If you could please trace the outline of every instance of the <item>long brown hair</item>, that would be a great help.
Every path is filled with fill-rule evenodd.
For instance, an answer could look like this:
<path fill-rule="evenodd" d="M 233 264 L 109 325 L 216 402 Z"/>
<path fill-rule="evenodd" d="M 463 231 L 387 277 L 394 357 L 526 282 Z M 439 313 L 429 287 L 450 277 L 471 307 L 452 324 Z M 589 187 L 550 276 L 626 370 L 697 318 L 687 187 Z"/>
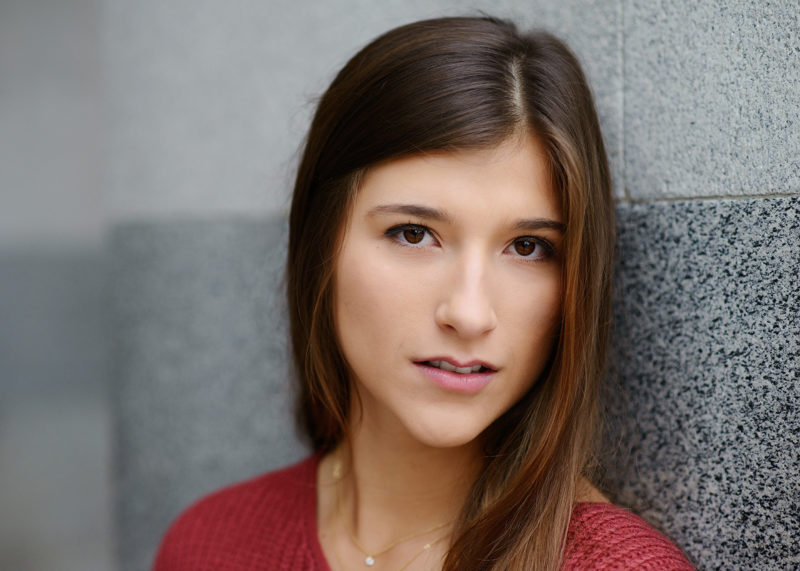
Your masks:
<path fill-rule="evenodd" d="M 444 18 L 413 23 L 387 32 L 360 51 L 340 71 L 320 101 L 309 132 L 298 171 L 291 210 L 288 261 L 288 294 L 293 360 L 300 383 L 299 419 L 315 450 L 329 452 L 346 436 L 351 394 L 347 365 L 338 346 L 334 325 L 332 280 L 338 237 L 365 169 L 379 162 L 421 152 L 488 148 L 524 131 L 536 136 L 546 149 L 554 187 L 559 194 L 567 227 L 563 261 L 563 307 L 559 337 L 548 369 L 524 397 L 485 431 L 485 466 L 463 508 L 444 569 L 555 569 L 560 565 L 577 483 L 591 459 L 598 422 L 598 405 L 608 331 L 615 220 L 607 160 L 591 94 L 577 59 L 562 42 L 546 32 L 519 33 L 511 23 L 490 18 Z"/>

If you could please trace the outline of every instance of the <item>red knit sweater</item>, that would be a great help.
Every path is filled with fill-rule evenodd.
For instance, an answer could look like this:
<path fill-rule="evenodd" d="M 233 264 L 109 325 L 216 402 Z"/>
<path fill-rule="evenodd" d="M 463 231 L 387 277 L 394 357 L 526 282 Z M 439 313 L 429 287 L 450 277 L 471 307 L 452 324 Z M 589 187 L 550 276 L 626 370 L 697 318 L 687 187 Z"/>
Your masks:
<path fill-rule="evenodd" d="M 216 492 L 198 501 L 177 518 L 164 537 L 154 565 L 154 571 L 200 571 L 280 570 L 331 571 L 317 538 L 316 519 L 316 477 L 318 457 L 313 456 L 295 465 Z M 616 570 L 691 571 L 692 567 L 677 548 L 637 516 L 613 505 L 601 503 L 581 503 L 576 506 L 569 529 L 565 570 Z"/>

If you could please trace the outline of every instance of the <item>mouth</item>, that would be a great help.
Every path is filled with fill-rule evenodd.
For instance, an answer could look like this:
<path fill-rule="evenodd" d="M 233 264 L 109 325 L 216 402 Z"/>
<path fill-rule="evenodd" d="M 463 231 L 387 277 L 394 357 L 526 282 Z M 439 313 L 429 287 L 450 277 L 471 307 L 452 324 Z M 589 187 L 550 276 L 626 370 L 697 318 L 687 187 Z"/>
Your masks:
<path fill-rule="evenodd" d="M 497 369 L 491 364 L 477 360 L 465 362 L 459 362 L 454 359 L 440 357 L 427 360 L 415 361 L 415 364 L 426 378 L 439 387 L 450 393 L 459 393 L 467 395 L 477 394 L 487 386 L 495 376 Z"/>
<path fill-rule="evenodd" d="M 432 360 L 418 361 L 419 364 L 446 371 L 464 375 L 470 374 L 494 372 L 494 368 L 487 364 L 482 362 L 475 362 L 463 365 L 455 364 L 448 360 L 440 359 Z"/>

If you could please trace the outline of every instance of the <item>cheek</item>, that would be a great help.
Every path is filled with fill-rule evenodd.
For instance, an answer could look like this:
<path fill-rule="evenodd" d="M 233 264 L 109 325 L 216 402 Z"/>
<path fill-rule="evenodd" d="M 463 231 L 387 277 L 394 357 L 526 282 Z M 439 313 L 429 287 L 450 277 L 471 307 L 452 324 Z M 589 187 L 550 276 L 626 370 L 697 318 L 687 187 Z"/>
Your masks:
<path fill-rule="evenodd" d="M 334 313 L 337 332 L 340 343 L 347 359 L 351 360 L 351 348 L 360 346 L 362 336 L 361 332 L 370 327 L 370 316 L 373 308 L 369 302 L 371 284 L 368 276 L 358 262 L 358 258 L 351 255 L 348 250 L 342 250 L 334 278 Z"/>
<path fill-rule="evenodd" d="M 506 332 L 520 350 L 518 355 L 524 367 L 535 373 L 534 377 L 537 377 L 548 360 L 553 350 L 560 326 L 562 306 L 561 280 L 559 276 L 553 274 L 537 283 L 536 287 L 527 287 L 524 291 L 514 292 L 518 303 L 509 305 L 505 311 L 509 326 Z"/>
<path fill-rule="evenodd" d="M 369 324 L 390 313 L 397 304 L 387 304 L 386 300 L 392 297 L 395 284 L 384 268 L 356 249 L 351 247 L 342 252 L 342 256 L 336 272 L 334 293 L 336 302 L 337 320 L 344 324 Z"/>
<path fill-rule="evenodd" d="M 413 322 L 410 313 L 417 309 L 414 281 L 408 278 L 407 274 L 375 255 L 375 248 L 368 245 L 346 243 L 340 255 L 334 279 L 334 303 L 337 334 L 346 358 L 354 369 L 358 369 L 358 362 L 373 356 L 385 359 L 391 355 L 379 354 L 383 347 L 397 347 L 405 325 Z"/>

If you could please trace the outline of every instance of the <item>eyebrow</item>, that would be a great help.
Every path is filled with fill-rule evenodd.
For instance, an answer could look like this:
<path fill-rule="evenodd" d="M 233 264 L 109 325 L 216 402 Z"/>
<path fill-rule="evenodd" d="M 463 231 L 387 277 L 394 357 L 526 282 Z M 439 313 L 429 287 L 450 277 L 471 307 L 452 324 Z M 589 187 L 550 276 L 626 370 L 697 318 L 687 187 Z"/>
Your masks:
<path fill-rule="evenodd" d="M 451 221 L 450 217 L 442 210 L 424 206 L 412 204 L 390 204 L 386 205 L 380 205 L 373 208 L 368 212 L 369 217 L 380 214 L 405 214 L 425 219 L 447 222 Z"/>
<path fill-rule="evenodd" d="M 413 204 L 388 204 L 374 207 L 368 213 L 369 217 L 381 214 L 404 214 L 418 217 L 423 219 L 447 222 L 451 222 L 451 217 L 444 211 L 435 208 Z M 534 231 L 544 229 L 550 229 L 565 233 L 566 229 L 566 225 L 561 222 L 546 218 L 535 218 L 531 219 L 522 219 L 515 222 L 513 226 L 513 230 L 526 231 Z"/>
<path fill-rule="evenodd" d="M 551 219 L 541 218 L 536 218 L 534 219 L 525 219 L 517 221 L 514 225 L 514 230 L 530 231 L 534 231 L 542 229 L 550 229 L 558 231 L 562 233 L 566 232 L 566 224 Z"/>

